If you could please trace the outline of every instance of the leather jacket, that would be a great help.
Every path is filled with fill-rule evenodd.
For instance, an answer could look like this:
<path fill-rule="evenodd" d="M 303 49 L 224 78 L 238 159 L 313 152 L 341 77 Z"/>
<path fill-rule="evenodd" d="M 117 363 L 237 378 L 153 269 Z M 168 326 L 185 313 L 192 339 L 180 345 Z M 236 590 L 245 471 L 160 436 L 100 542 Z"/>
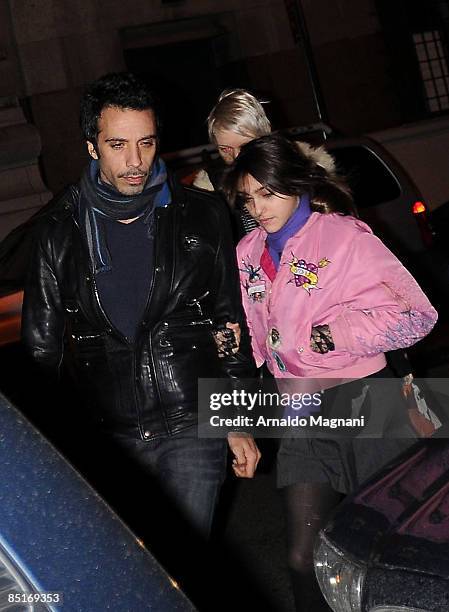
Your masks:
<path fill-rule="evenodd" d="M 22 323 L 22 340 L 33 358 L 51 373 L 60 373 L 62 366 L 66 366 L 75 379 L 83 400 L 102 428 L 147 440 L 175 434 L 197 423 L 197 378 L 248 377 L 254 375 L 254 365 L 241 302 L 237 265 L 229 224 L 229 214 L 222 202 L 215 195 L 184 187 L 171 180 L 173 201 L 168 207 L 156 209 L 153 277 L 145 311 L 134 342 L 128 341 L 111 323 L 101 306 L 87 246 L 78 226 L 75 213 L 79 197 L 79 188 L 71 186 L 48 206 L 32 221 L 36 238 L 25 288 Z M 213 325 L 228 321 L 241 323 L 242 335 L 239 353 L 219 359 L 212 333 Z"/>

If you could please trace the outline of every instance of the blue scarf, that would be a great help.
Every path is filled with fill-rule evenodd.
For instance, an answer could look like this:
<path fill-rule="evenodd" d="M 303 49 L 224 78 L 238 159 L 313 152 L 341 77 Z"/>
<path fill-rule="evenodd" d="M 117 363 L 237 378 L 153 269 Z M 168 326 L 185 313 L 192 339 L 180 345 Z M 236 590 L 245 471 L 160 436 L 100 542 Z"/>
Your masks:
<path fill-rule="evenodd" d="M 78 221 L 87 241 L 90 255 L 94 266 L 95 274 L 112 270 L 111 258 L 106 244 L 103 223 L 105 218 L 120 220 L 144 216 L 144 223 L 148 224 L 148 237 L 152 240 L 153 222 L 153 215 L 155 208 L 168 206 L 171 201 L 171 195 L 167 180 L 167 173 L 164 161 L 158 157 L 155 161 L 150 175 L 142 192 L 135 196 L 128 196 L 120 193 L 112 186 L 100 181 L 99 164 L 97 160 L 92 160 L 81 179 L 81 191 L 78 214 Z"/>
<path fill-rule="evenodd" d="M 278 270 L 283 250 L 288 239 L 295 235 L 306 223 L 311 214 L 310 203 L 310 198 L 308 194 L 303 194 L 300 198 L 298 206 L 284 226 L 276 232 L 270 233 L 267 234 L 266 243 L 267 247 L 276 269 Z"/>

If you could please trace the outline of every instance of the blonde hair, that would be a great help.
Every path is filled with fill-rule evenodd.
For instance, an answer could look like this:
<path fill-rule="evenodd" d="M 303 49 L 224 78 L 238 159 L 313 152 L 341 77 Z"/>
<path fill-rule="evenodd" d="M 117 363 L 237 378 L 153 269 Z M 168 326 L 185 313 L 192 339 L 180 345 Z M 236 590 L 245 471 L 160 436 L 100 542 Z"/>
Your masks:
<path fill-rule="evenodd" d="M 262 104 L 257 98 L 248 91 L 243 89 L 226 89 L 220 95 L 217 103 L 210 113 L 207 119 L 209 137 L 211 142 L 215 142 L 215 136 L 218 131 L 223 130 L 229 130 L 245 137 L 256 138 L 269 134 L 271 131 L 271 124 L 263 109 Z"/>

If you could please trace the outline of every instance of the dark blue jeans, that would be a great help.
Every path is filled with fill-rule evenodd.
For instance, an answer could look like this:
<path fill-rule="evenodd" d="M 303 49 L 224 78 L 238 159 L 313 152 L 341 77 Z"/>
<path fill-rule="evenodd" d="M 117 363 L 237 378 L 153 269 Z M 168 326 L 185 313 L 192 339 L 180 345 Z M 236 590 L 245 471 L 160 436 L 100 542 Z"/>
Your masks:
<path fill-rule="evenodd" d="M 149 476 L 147 490 L 141 493 L 151 499 L 154 490 L 151 483 L 155 482 L 164 493 L 172 506 L 192 528 L 204 538 L 209 538 L 214 513 L 220 489 L 226 474 L 227 442 L 223 439 L 198 438 L 196 427 L 191 427 L 174 436 L 150 441 L 124 436 L 113 435 L 114 442 L 125 454 L 131 466 L 135 465 L 140 471 Z M 155 499 L 155 505 L 159 500 Z"/>

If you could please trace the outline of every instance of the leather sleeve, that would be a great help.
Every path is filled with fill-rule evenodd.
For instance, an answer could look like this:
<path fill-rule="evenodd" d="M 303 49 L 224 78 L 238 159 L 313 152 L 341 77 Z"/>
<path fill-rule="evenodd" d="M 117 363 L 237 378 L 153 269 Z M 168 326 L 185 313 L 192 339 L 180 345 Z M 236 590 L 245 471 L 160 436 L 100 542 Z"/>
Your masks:
<path fill-rule="evenodd" d="M 238 322 L 241 329 L 241 337 L 239 351 L 233 355 L 225 357 L 220 360 L 225 374 L 230 377 L 250 378 L 256 376 L 256 368 L 252 353 L 249 335 L 242 304 L 237 262 L 230 224 L 229 212 L 221 202 L 217 202 L 217 230 L 219 234 L 219 243 L 215 258 L 214 291 L 215 300 L 214 307 L 214 323 Z"/>
<path fill-rule="evenodd" d="M 74 186 L 69 186 L 51 200 L 26 221 L 15 228 L 0 242 L 0 278 L 3 291 L 15 291 L 22 290 L 25 284 L 36 233 L 41 226 L 43 219 L 51 217 L 52 213 L 58 210 L 66 203 L 76 189 Z"/>
<path fill-rule="evenodd" d="M 38 232 L 32 252 L 28 276 L 25 284 L 22 317 L 22 341 L 26 350 L 34 360 L 52 376 L 58 376 L 63 354 L 64 316 L 58 283 L 54 270 L 52 242 L 48 231 Z"/>

